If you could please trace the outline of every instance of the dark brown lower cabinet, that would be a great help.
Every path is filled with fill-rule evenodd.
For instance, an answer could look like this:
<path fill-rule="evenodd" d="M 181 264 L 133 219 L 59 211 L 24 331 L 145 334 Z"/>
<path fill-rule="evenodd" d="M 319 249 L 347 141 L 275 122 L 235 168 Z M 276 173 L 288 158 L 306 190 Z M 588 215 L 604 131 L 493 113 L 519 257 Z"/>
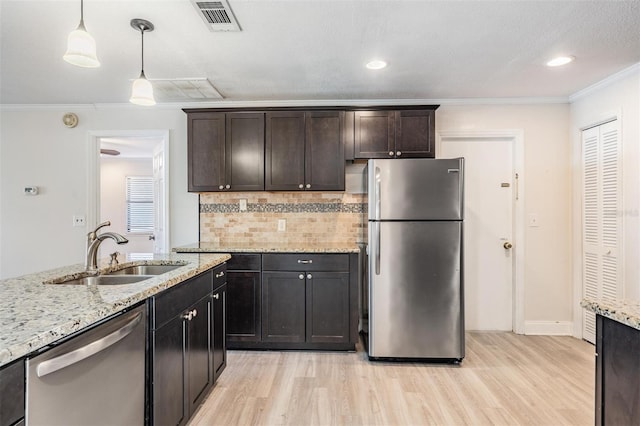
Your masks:
<path fill-rule="evenodd" d="M 267 342 L 291 342 L 296 343 L 305 341 L 305 312 L 306 282 L 303 273 L 293 272 L 263 272 L 263 282 L 262 305 L 263 310 L 262 323 L 262 341 Z"/>
<path fill-rule="evenodd" d="M 315 272 L 307 274 L 306 293 L 306 340 L 311 343 L 349 343 L 349 272 Z"/>
<path fill-rule="evenodd" d="M 358 311 L 358 288 L 359 254 L 352 253 L 232 253 L 232 258 L 228 261 L 227 282 L 227 349 L 271 349 L 354 350 L 357 341 Z"/>
<path fill-rule="evenodd" d="M 215 380 L 226 367 L 225 320 L 226 286 L 224 282 L 226 265 L 222 265 L 186 281 L 151 298 L 151 331 L 150 346 L 151 381 L 149 389 L 151 405 L 151 425 L 185 425 L 211 389 Z M 214 291 L 214 281 L 217 286 Z"/>
<path fill-rule="evenodd" d="M 314 343 L 348 343 L 350 338 L 349 331 L 349 272 L 263 272 L 263 342 Z"/>
<path fill-rule="evenodd" d="M 25 412 L 25 372 L 24 359 L 20 359 L 0 368 L 0 426 L 5 426 L 23 424 Z"/>
<path fill-rule="evenodd" d="M 596 412 L 595 425 L 640 425 L 640 330 L 639 330 L 597 314 L 596 321 Z"/>

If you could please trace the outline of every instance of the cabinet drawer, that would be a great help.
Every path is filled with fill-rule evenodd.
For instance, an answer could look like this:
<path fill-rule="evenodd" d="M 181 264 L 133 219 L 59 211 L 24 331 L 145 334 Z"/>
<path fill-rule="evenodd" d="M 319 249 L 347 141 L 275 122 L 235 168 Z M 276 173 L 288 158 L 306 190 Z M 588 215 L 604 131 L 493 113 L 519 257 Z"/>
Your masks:
<path fill-rule="evenodd" d="M 153 302 L 154 309 L 153 328 L 157 329 L 205 296 L 211 293 L 213 282 L 213 270 L 210 270 L 169 289 L 154 297 Z"/>
<path fill-rule="evenodd" d="M 278 270 L 291 271 L 349 271 L 349 258 L 347 254 L 317 254 L 302 253 L 298 254 L 263 254 L 263 270 L 280 271 Z"/>
<path fill-rule="evenodd" d="M 237 254 L 233 253 L 230 260 L 227 261 L 227 266 L 228 270 L 260 271 L 261 267 L 261 254 Z"/>
<path fill-rule="evenodd" d="M 226 283 L 227 279 L 227 264 L 223 264 L 218 266 L 213 269 L 213 290 L 217 289 Z"/>

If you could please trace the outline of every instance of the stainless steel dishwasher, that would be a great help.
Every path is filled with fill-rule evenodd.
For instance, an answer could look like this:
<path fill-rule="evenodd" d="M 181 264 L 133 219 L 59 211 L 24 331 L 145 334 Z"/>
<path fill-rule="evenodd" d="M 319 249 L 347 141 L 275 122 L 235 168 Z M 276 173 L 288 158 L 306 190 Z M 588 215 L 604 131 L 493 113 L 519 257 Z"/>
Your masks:
<path fill-rule="evenodd" d="M 27 360 L 27 378 L 26 425 L 59 425 L 143 425 L 145 409 L 145 373 L 146 305 L 130 310 L 34 357 Z"/>

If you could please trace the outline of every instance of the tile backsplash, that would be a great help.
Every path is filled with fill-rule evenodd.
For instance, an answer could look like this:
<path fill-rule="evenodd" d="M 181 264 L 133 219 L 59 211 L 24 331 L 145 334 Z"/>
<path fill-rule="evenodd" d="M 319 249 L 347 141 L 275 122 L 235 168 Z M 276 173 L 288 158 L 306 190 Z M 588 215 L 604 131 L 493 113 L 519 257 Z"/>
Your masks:
<path fill-rule="evenodd" d="M 320 243 L 353 244 L 366 238 L 366 194 L 315 192 L 235 192 L 231 193 L 200 193 L 200 241 L 228 245 L 276 241 L 282 243 L 315 242 Z M 281 218 L 285 220 L 285 231 L 278 231 L 278 222 Z M 246 200 L 247 206 L 246 211 L 240 211 L 240 200 Z"/>

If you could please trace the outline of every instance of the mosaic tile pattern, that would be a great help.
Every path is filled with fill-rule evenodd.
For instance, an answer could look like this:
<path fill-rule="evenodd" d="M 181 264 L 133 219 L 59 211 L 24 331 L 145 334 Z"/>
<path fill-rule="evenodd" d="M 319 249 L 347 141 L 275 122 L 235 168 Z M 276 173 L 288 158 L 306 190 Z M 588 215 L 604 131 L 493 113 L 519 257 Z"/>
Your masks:
<path fill-rule="evenodd" d="M 249 192 L 245 193 L 209 193 L 200 195 L 200 242 L 211 243 L 220 247 L 254 247 L 260 244 L 267 251 L 272 244 L 317 247 L 352 246 L 357 242 L 366 240 L 366 196 L 361 194 L 307 192 Z M 277 231 L 278 219 L 286 220 L 286 231 Z M 241 199 L 247 200 L 247 211 L 239 212 L 239 203 Z"/>

